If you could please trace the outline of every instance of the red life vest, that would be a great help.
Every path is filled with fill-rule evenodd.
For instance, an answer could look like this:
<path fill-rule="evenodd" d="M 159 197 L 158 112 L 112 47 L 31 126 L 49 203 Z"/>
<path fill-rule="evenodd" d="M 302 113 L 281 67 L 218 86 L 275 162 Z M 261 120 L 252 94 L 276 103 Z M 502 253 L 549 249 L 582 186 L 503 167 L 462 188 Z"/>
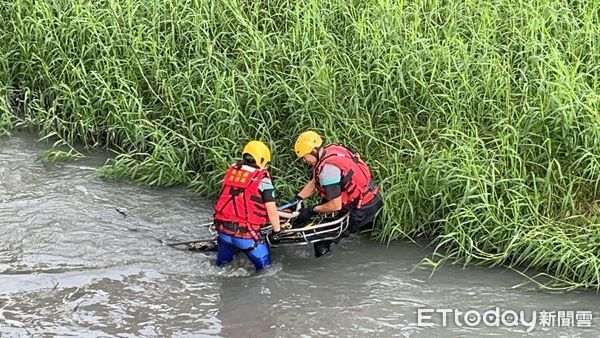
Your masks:
<path fill-rule="evenodd" d="M 361 208 L 362 205 L 370 201 L 377 193 L 377 186 L 372 182 L 370 170 L 357 153 L 341 145 L 333 144 L 323 148 L 323 153 L 314 168 L 314 178 L 317 190 L 322 198 L 326 198 L 326 194 L 324 189 L 319 182 L 319 176 L 324 166 L 328 164 L 338 167 L 341 171 L 341 186 L 342 208 L 349 209 L 352 207 Z"/>
<path fill-rule="evenodd" d="M 215 204 L 215 213 L 214 215 L 216 230 L 240 238 L 251 238 L 258 239 L 260 235 L 260 228 L 268 222 L 267 212 L 259 190 L 260 181 L 265 177 L 269 177 L 269 173 L 265 170 L 243 165 L 244 166 L 231 165 L 226 173 L 222 185 L 220 194 Z"/>

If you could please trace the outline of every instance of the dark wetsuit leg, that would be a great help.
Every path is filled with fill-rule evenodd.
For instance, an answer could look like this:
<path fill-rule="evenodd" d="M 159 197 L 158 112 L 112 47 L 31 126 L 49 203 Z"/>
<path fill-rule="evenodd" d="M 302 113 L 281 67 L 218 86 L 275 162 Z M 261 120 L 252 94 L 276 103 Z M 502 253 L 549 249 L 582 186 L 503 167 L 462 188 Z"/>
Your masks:
<path fill-rule="evenodd" d="M 383 206 L 383 201 L 378 193 L 375 198 L 361 208 L 353 210 L 350 216 L 350 221 L 349 228 L 351 233 L 354 233 L 366 230 L 371 230 L 375 226 L 376 218 L 378 212 Z"/>
<path fill-rule="evenodd" d="M 334 242 L 331 240 L 325 240 L 327 241 L 322 241 L 314 243 L 314 248 L 315 256 L 318 257 L 322 256 L 331 251 L 331 244 Z"/>

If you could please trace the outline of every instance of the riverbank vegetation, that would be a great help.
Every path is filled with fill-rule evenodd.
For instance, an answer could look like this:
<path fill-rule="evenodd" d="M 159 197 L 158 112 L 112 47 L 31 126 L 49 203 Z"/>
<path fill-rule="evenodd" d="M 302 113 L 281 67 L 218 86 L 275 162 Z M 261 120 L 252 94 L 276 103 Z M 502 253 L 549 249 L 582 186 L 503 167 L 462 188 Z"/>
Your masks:
<path fill-rule="evenodd" d="M 0 45 L 0 130 L 10 132 L 13 126 L 32 129 L 60 144 L 81 143 L 90 148 L 115 150 L 117 157 L 101 170 L 108 176 L 157 186 L 183 184 L 206 196 L 214 195 L 224 170 L 248 139 L 265 140 L 274 152 L 273 172 L 282 197 L 290 196 L 309 175 L 294 158 L 291 150 L 294 137 L 307 128 L 321 132 L 328 142 L 343 142 L 358 150 L 373 169 L 382 186 L 386 205 L 377 238 L 383 242 L 408 237 L 426 237 L 452 262 L 507 266 L 549 274 L 560 287 L 600 288 L 600 75 L 600 15 L 595 1 L 528 0 L 524 1 L 351 1 L 343 0 L 255 1 L 233 0 L 144 1 L 118 0 L 86 1 L 46 0 L 17 0 L 0 4 L 2 15 Z M 73 148 L 56 158 L 79 156 Z"/>

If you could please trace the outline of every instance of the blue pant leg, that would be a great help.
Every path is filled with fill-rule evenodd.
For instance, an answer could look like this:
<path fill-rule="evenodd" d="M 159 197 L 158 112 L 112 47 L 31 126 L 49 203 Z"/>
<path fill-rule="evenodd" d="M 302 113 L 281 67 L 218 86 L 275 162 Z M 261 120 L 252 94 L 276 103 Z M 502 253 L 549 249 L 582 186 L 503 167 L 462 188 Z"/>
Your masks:
<path fill-rule="evenodd" d="M 239 238 L 218 232 L 217 257 L 216 265 L 221 266 L 232 261 L 235 254 L 236 248 L 244 251 L 249 260 L 254 264 L 257 271 L 264 269 L 270 266 L 271 262 L 269 249 L 267 243 L 260 243 L 255 246 L 255 239 Z"/>
<path fill-rule="evenodd" d="M 271 263 L 270 255 L 268 245 L 265 243 L 259 243 L 256 247 L 255 245 L 255 240 L 253 239 L 233 238 L 233 244 L 237 247 L 244 251 L 249 260 L 255 265 L 257 271 L 269 267 Z M 254 245 L 255 247 L 251 250 Z M 250 251 L 247 250 L 250 249 Z"/>
<path fill-rule="evenodd" d="M 233 244 L 233 237 L 229 235 L 221 233 L 218 233 L 217 238 L 218 239 L 217 246 L 217 253 L 216 266 L 222 266 L 232 261 L 235 254 L 235 250 L 236 248 Z"/>
<path fill-rule="evenodd" d="M 265 243 L 260 243 L 252 250 L 245 253 L 249 259 L 255 266 L 257 271 L 267 268 L 271 266 L 271 261 L 269 249 L 268 245 Z"/>

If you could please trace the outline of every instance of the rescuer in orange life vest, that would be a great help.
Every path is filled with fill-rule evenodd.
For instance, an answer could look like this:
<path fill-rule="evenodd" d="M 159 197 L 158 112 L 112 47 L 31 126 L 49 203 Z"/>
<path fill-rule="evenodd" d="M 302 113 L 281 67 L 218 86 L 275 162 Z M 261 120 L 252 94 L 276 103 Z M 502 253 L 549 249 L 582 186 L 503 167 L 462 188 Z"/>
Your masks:
<path fill-rule="evenodd" d="M 259 141 L 251 141 L 243 149 L 242 161 L 229 167 L 225 175 L 220 193 L 215 205 L 214 221 L 217 232 L 217 265 L 221 266 L 232 261 L 237 249 L 243 251 L 258 271 L 270 266 L 271 262 L 269 249 L 259 229 L 270 222 L 274 234 L 280 233 L 280 220 L 277 210 L 275 196 L 275 190 L 266 167 L 271 158 L 270 152 L 267 146 Z"/>
<path fill-rule="evenodd" d="M 298 202 L 311 197 L 316 191 L 324 202 L 321 204 L 302 208 L 295 222 L 300 223 L 305 222 L 318 213 L 328 213 L 342 210 L 351 211 L 348 232 L 352 233 L 373 228 L 376 215 L 383 205 L 376 183 L 372 179 L 370 170 L 357 153 L 341 145 L 334 144 L 326 146 L 322 146 L 323 141 L 319 135 L 312 131 L 307 131 L 299 135 L 295 143 L 294 150 L 297 156 L 313 167 L 312 178 L 294 198 L 290 203 Z M 332 241 L 322 241 L 314 244 L 315 255 L 318 257 L 330 252 Z"/>

